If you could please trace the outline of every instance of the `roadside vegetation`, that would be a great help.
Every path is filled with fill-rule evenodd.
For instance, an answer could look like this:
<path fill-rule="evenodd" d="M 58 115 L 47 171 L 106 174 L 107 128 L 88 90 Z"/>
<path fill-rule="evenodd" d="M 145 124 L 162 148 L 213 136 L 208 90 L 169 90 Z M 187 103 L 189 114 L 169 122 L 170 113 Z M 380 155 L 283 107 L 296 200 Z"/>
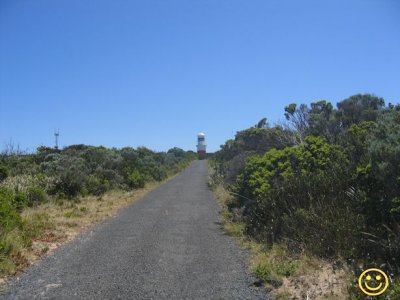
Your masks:
<path fill-rule="evenodd" d="M 114 214 L 120 208 L 135 200 L 149 190 L 186 167 L 197 156 L 193 151 L 186 152 L 178 148 L 173 148 L 166 152 L 155 152 L 143 147 L 135 149 L 128 147 L 120 149 L 79 145 L 68 146 L 61 150 L 47 147 L 39 147 L 35 153 L 23 153 L 10 146 L 6 148 L 0 156 L 0 279 L 12 274 L 25 267 L 36 258 L 75 236 L 83 228 Z"/>
<path fill-rule="evenodd" d="M 250 248 L 256 248 L 253 270 L 265 286 L 283 299 L 309 297 L 317 299 L 340 297 L 346 296 L 351 299 L 364 299 L 357 287 L 356 281 L 361 272 L 370 267 L 376 267 L 385 271 L 391 279 L 390 288 L 378 299 L 397 299 L 400 289 L 400 105 L 386 104 L 384 99 L 368 94 L 357 94 L 337 103 L 336 108 L 327 101 L 318 101 L 308 105 L 291 103 L 283 109 L 286 122 L 271 127 L 265 118 L 253 127 L 238 132 L 233 140 L 228 140 L 214 156 L 212 162 L 211 181 L 225 209 L 225 229 L 254 245 Z M 326 281 L 330 289 L 315 288 L 324 276 L 332 276 Z M 305 281 L 300 278 L 309 273 L 310 277 Z M 344 284 L 345 289 L 332 288 Z"/>

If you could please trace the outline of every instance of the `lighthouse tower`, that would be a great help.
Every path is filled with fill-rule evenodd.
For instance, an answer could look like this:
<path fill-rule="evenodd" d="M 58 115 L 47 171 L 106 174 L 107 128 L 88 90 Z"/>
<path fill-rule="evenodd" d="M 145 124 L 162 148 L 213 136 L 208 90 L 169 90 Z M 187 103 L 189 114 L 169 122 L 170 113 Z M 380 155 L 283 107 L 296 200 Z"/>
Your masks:
<path fill-rule="evenodd" d="M 206 153 L 206 149 L 205 134 L 201 132 L 197 134 L 197 153 L 200 154 L 204 154 Z"/>

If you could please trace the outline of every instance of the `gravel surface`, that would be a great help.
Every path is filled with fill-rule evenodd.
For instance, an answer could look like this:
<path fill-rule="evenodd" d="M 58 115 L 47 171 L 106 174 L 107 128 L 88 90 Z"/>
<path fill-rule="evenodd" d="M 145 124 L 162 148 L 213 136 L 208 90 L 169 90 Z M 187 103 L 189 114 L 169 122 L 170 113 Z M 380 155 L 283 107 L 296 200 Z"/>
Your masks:
<path fill-rule="evenodd" d="M 0 296 L 1 299 L 192 299 L 266 299 L 268 295 L 260 288 L 256 288 L 253 284 L 256 280 L 249 273 L 247 267 L 248 254 L 237 245 L 233 238 L 224 235 L 219 222 L 219 208 L 211 192 L 207 186 L 207 161 L 195 161 L 189 168 L 173 179 L 154 190 L 135 203 L 122 210 L 118 215 L 94 227 L 27 270 L 24 274 L 12 280 L 7 291 Z"/>

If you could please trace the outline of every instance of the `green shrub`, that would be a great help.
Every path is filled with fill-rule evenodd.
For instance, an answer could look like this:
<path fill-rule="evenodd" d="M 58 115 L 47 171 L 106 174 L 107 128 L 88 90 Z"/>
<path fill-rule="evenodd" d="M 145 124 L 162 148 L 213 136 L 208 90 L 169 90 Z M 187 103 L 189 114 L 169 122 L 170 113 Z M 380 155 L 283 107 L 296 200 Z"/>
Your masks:
<path fill-rule="evenodd" d="M 88 193 L 94 195 L 99 196 L 103 194 L 108 190 L 110 189 L 110 184 L 108 180 L 99 178 L 95 176 L 88 176 L 85 181 L 85 189 L 86 187 Z"/>
<path fill-rule="evenodd" d="M 10 170 L 5 166 L 4 165 L 0 165 L 0 182 L 7 178 L 10 174 Z"/>
<path fill-rule="evenodd" d="M 16 269 L 16 264 L 13 260 L 12 256 L 17 258 L 20 257 L 22 249 L 30 245 L 31 241 L 23 232 L 23 223 L 21 218 L 13 204 L 14 200 L 13 192 L 3 187 L 0 187 L 0 274 L 6 275 L 14 273 Z"/>
<path fill-rule="evenodd" d="M 277 274 L 276 269 L 276 263 L 264 262 L 259 264 L 258 264 L 254 270 L 254 273 L 256 277 L 271 285 L 276 288 L 282 285 L 283 281 L 282 279 L 283 275 Z"/>
<path fill-rule="evenodd" d="M 15 207 L 17 211 L 21 212 L 28 204 L 28 197 L 25 193 L 21 192 L 19 192 L 15 194 L 13 202 L 13 206 Z"/>
<path fill-rule="evenodd" d="M 349 241 L 353 238 L 360 226 L 351 229 L 347 224 L 355 225 L 351 222 L 343 223 L 343 212 L 347 212 L 345 216 L 351 220 L 357 220 L 353 205 L 346 193 L 351 183 L 349 164 L 343 151 L 339 146 L 328 144 L 324 139 L 317 137 L 308 137 L 305 144 L 278 150 L 271 150 L 261 157 L 257 156 L 250 158 L 243 173 L 238 177 L 236 192 L 242 196 L 237 201 L 236 206 L 243 207 L 244 214 L 247 225 L 247 232 L 259 238 L 272 243 L 283 238 L 295 239 L 298 243 L 303 243 L 305 235 L 308 239 L 304 246 L 313 246 L 317 243 L 321 245 L 321 238 L 325 247 L 320 248 L 321 254 L 332 255 L 337 248 L 336 244 L 351 245 Z M 333 247 L 326 247 L 328 242 Z M 346 228 L 341 228 L 342 224 Z"/>
<path fill-rule="evenodd" d="M 46 201 L 47 200 L 47 196 L 45 192 L 42 188 L 36 187 L 32 187 L 28 189 L 27 198 L 29 206 L 38 205 Z"/>
<path fill-rule="evenodd" d="M 343 255 L 349 257 L 353 257 L 361 253 L 363 246 L 361 242 L 361 236 L 360 232 L 364 230 L 364 220 L 363 216 L 357 214 L 353 211 L 343 206 L 327 206 L 325 210 L 320 210 L 316 211 L 311 208 L 298 208 L 293 211 L 282 216 L 282 235 L 295 241 L 311 252 L 320 256 L 332 256 L 336 254 Z"/>
<path fill-rule="evenodd" d="M 25 264 L 26 260 L 22 254 L 24 249 L 31 246 L 31 241 L 24 232 L 17 228 L 1 235 L 0 236 L 0 274 L 7 275 L 14 274 L 19 264 Z"/>
<path fill-rule="evenodd" d="M 0 187 L 0 237 L 4 232 L 9 232 L 15 228 L 21 228 L 22 224 L 21 218 L 16 209 L 13 205 L 14 197 L 13 193 L 9 190 L 5 188 Z"/>
<path fill-rule="evenodd" d="M 285 277 L 293 275 L 297 270 L 298 268 L 298 262 L 294 261 L 283 261 L 281 262 L 276 264 L 276 271 L 278 275 L 285 276 Z"/>
<path fill-rule="evenodd" d="M 234 140 L 228 140 L 214 156 L 216 164 L 214 177 L 229 185 L 238 196 L 226 206 L 232 214 L 240 213 L 239 219 L 246 223 L 245 233 L 271 246 L 282 240 L 290 244 L 290 249 L 303 250 L 322 256 L 337 256 L 347 259 L 354 269 L 370 266 L 383 266 L 396 279 L 400 273 L 400 104 L 385 106 L 384 99 L 368 94 L 359 94 L 337 103 L 337 109 L 330 103 L 324 100 L 312 103 L 310 107 L 293 103 L 285 108 L 285 117 L 289 122 L 283 125 L 275 145 L 270 138 L 266 144 L 262 137 L 268 131 L 257 128 L 251 128 L 237 133 Z M 400 283 L 395 280 L 386 293 L 388 299 L 397 299 Z M 258 267 L 257 273 L 266 278 L 273 275 L 268 265 Z M 286 146 L 282 141 L 294 146 L 279 150 L 280 146 Z M 276 148 L 264 154 L 267 147 Z M 249 156 L 256 154 L 263 156 Z"/>
<path fill-rule="evenodd" d="M 71 198 L 76 196 L 80 193 L 83 186 L 84 177 L 82 176 L 76 176 L 76 174 L 67 171 L 67 172 L 61 175 L 60 179 L 56 185 L 55 190 L 57 192 L 61 192 L 65 194 L 66 196 Z"/>
<path fill-rule="evenodd" d="M 226 183 L 234 184 L 237 176 L 242 173 L 248 158 L 256 154 L 261 155 L 272 149 L 280 149 L 293 144 L 285 138 L 287 134 L 280 126 L 270 128 L 249 128 L 236 133 L 234 140 L 228 140 L 215 155 L 216 160 L 220 163 L 217 166 L 217 172 L 223 174 Z"/>
<path fill-rule="evenodd" d="M 143 188 L 145 185 L 145 179 L 143 175 L 138 172 L 140 171 L 135 170 L 129 175 L 128 180 L 128 185 L 129 187 L 134 189 L 137 188 Z"/>
<path fill-rule="evenodd" d="M 161 166 L 157 165 L 156 166 L 152 166 L 154 167 L 152 168 L 150 174 L 152 178 L 153 179 L 157 181 L 161 181 L 165 179 L 167 177 L 167 173 L 165 168 Z"/>

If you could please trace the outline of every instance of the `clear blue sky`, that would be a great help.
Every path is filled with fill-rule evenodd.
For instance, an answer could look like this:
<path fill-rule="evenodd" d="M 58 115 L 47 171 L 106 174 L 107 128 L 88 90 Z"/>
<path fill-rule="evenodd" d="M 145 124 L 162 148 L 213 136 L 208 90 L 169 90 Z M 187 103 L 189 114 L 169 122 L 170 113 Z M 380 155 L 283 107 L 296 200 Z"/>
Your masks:
<path fill-rule="evenodd" d="M 304 103 L 325 99 L 335 103 L 355 93 L 372 93 L 385 98 L 386 102 L 398 103 L 400 99 L 400 0 L 358 0 L 304 1 L 264 0 L 260 1 L 214 0 L 157 0 L 126 1 L 118 0 L 0 0 L 0 145 L 11 139 L 23 148 L 35 149 L 39 145 L 54 145 L 53 128 L 60 128 L 60 146 L 80 143 L 115 147 L 143 145 L 155 150 L 166 150 L 174 146 L 195 150 L 196 133 L 204 130 L 210 151 L 214 151 L 237 131 L 253 125 L 264 116 L 272 123 L 283 118 L 283 107 L 291 102 Z"/>

